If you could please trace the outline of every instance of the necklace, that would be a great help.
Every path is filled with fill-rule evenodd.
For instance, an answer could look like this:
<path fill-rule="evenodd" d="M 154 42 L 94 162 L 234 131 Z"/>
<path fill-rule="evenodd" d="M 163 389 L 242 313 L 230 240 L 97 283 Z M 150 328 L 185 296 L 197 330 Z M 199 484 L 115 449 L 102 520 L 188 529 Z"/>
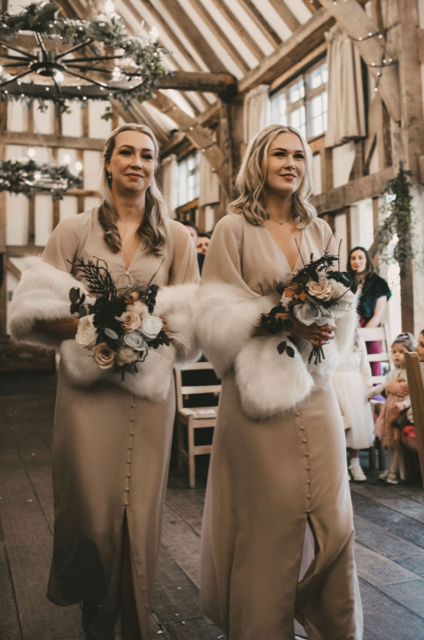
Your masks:
<path fill-rule="evenodd" d="M 272 218 L 268 217 L 268 220 L 272 221 L 277 224 L 281 226 L 282 226 L 288 222 L 289 221 L 285 221 L 281 222 Z"/>

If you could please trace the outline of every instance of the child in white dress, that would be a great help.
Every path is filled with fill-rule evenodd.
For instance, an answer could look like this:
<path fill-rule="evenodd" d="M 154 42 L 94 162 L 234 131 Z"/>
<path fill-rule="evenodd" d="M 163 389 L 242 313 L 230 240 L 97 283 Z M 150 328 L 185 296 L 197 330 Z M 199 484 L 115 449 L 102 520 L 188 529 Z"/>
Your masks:
<path fill-rule="evenodd" d="M 368 397 L 372 390 L 371 371 L 367 356 L 365 341 L 355 331 L 355 338 L 351 349 L 343 358 L 333 377 L 333 385 L 345 425 L 346 444 L 350 451 L 350 463 L 349 467 L 353 480 L 359 482 L 366 481 L 366 477 L 360 465 L 359 453 L 361 449 L 371 448 L 374 440 L 373 431 L 374 426 L 372 412 Z"/>

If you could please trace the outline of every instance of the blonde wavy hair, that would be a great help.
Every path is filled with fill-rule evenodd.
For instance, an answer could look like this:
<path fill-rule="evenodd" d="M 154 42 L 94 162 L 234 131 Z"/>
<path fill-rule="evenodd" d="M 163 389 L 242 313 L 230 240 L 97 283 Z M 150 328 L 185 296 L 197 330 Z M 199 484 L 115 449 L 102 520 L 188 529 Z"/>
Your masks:
<path fill-rule="evenodd" d="M 112 180 L 106 168 L 106 164 L 110 162 L 115 147 L 117 135 L 126 131 L 137 131 L 150 137 L 154 146 L 154 165 L 152 181 L 146 191 L 145 200 L 145 213 L 137 233 L 144 242 L 147 253 L 160 254 L 166 240 L 166 228 L 164 220 L 168 214 L 167 208 L 162 195 L 157 185 L 155 178 L 159 163 L 159 146 L 155 136 L 151 129 L 141 124 L 129 123 L 120 126 L 114 130 L 106 141 L 103 156 L 103 164 L 99 190 L 103 200 L 99 208 L 99 221 L 105 232 L 105 241 L 113 253 L 118 253 L 122 248 L 121 238 L 116 223 L 118 216 L 111 189 Z"/>
<path fill-rule="evenodd" d="M 230 212 L 244 215 L 248 222 L 256 226 L 263 226 L 268 217 L 265 207 L 265 193 L 264 189 L 266 181 L 268 151 L 273 140 L 282 133 L 293 133 L 300 139 L 305 155 L 305 173 L 297 191 L 293 195 L 293 216 L 301 221 L 297 227 L 302 228 L 308 226 L 316 215 L 316 210 L 309 199 L 313 192 L 312 163 L 312 151 L 300 132 L 292 126 L 270 125 L 258 133 L 250 142 L 245 153 L 241 167 L 236 180 L 236 186 L 240 194 L 229 206 Z"/>

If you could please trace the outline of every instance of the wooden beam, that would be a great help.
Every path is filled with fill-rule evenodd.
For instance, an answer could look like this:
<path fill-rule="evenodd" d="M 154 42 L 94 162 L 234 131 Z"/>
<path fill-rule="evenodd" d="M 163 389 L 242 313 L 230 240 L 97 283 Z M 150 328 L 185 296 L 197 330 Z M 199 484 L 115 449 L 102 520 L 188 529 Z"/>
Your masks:
<path fill-rule="evenodd" d="M 392 166 L 377 173 L 365 176 L 342 186 L 312 197 L 312 201 L 319 214 L 322 214 L 343 209 L 348 206 L 363 199 L 377 197 L 384 191 L 388 180 L 394 178 L 396 171 Z"/>
<path fill-rule="evenodd" d="M 224 0 L 210 0 L 221 12 L 223 16 L 235 30 L 246 45 L 259 61 L 264 57 L 264 53 L 255 40 L 239 20 Z"/>
<path fill-rule="evenodd" d="M 301 24 L 291 10 L 284 0 L 270 0 L 270 4 L 271 4 L 282 19 L 289 29 L 293 32 L 299 28 Z"/>
<path fill-rule="evenodd" d="M 377 80 L 377 73 L 383 73 L 379 79 L 379 91 L 386 105 L 393 120 L 398 123 L 401 119 L 399 73 L 397 65 L 388 66 L 383 69 L 371 66 L 373 63 L 377 65 L 381 64 L 384 56 L 390 57 L 384 48 L 384 39 L 371 38 L 360 42 L 354 42 L 373 77 Z M 334 3 L 333 0 L 319 0 L 327 12 L 335 18 L 342 29 L 353 39 L 366 38 L 368 33 L 375 33 L 379 28 L 355 0 Z"/>
<path fill-rule="evenodd" d="M 302 0 L 305 6 L 313 13 L 319 10 L 321 7 L 320 2 L 319 4 L 318 0 Z"/>
<path fill-rule="evenodd" d="M 171 77 L 164 78 L 159 82 L 158 86 L 163 89 L 173 89 L 181 91 L 202 91 L 214 93 L 231 90 L 236 91 L 236 79 L 231 75 L 226 73 L 193 72 L 181 71 L 175 71 Z"/>
<path fill-rule="evenodd" d="M 189 0 L 192 5 L 210 30 L 218 40 L 224 48 L 229 56 L 232 58 L 237 65 L 243 72 L 247 72 L 250 68 L 244 58 L 225 33 L 213 18 L 200 0 Z"/>
<path fill-rule="evenodd" d="M 279 76 L 289 70 L 294 65 L 302 61 L 302 59 L 324 42 L 325 38 L 324 34 L 335 22 L 334 18 L 330 17 L 327 11 L 321 9 L 312 16 L 310 20 L 297 30 L 288 40 L 283 43 L 271 54 L 262 60 L 258 66 L 240 79 L 238 85 L 240 94 L 245 94 L 251 89 L 263 83 L 270 84 Z"/>
<path fill-rule="evenodd" d="M 38 255 L 43 253 L 45 247 L 41 246 L 31 245 L 8 245 L 6 248 L 6 253 L 7 257 L 23 257 L 28 254 L 33 255 Z M 53 204 L 58 204 L 57 202 Z"/>
<path fill-rule="evenodd" d="M 299 61 L 299 62 L 291 66 L 288 70 L 273 81 L 270 86 L 270 92 L 277 90 L 279 87 L 288 82 L 293 78 L 303 72 L 308 67 L 313 64 L 319 58 L 324 55 L 328 47 L 327 42 L 323 42 Z"/>
<path fill-rule="evenodd" d="M 275 47 L 281 44 L 282 40 L 272 27 L 266 20 L 261 12 L 257 8 L 255 4 L 250 0 L 238 0 L 240 4 L 256 25 L 261 31 L 273 46 Z"/>
<path fill-rule="evenodd" d="M 20 270 L 16 266 L 10 259 L 11 258 L 6 258 L 6 269 L 9 271 L 19 280 L 21 276 L 22 275 Z"/>
<path fill-rule="evenodd" d="M 213 137 L 211 132 L 200 125 L 199 121 L 189 115 L 181 109 L 166 95 L 158 90 L 156 98 L 149 102 L 163 113 L 167 114 L 185 133 L 187 137 L 205 156 L 209 161 L 213 169 L 217 174 L 226 193 L 229 193 L 230 187 L 230 177 L 228 164 L 227 160 Z"/>
<path fill-rule="evenodd" d="M 2 135 L 2 143 L 26 146 L 44 146 L 56 148 L 66 148 L 103 151 L 104 145 L 104 140 L 100 139 L 80 138 L 68 136 L 63 136 L 51 134 L 30 134 L 26 132 L 15 132 L 5 131 Z"/>
<path fill-rule="evenodd" d="M 221 73 L 227 71 L 224 65 L 219 58 L 210 44 L 177 0 L 166 0 L 166 9 L 172 18 L 185 34 L 193 46 L 208 68 L 213 72 Z"/>

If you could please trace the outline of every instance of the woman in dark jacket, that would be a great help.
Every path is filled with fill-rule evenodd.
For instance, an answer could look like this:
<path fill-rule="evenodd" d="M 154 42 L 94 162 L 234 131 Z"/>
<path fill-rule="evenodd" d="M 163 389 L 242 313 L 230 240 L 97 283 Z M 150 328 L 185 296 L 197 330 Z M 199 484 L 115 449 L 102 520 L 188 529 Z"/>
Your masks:
<path fill-rule="evenodd" d="M 380 326 L 388 301 L 392 294 L 387 282 L 380 276 L 376 272 L 369 252 L 363 247 L 358 246 L 352 249 L 349 255 L 347 267 L 348 271 L 356 271 L 362 283 L 362 290 L 358 310 L 360 318 L 360 327 L 373 328 Z M 376 354 L 382 352 L 380 341 L 366 342 L 368 354 Z M 381 375 L 381 366 L 380 362 L 371 362 L 372 375 L 377 376 Z"/>

